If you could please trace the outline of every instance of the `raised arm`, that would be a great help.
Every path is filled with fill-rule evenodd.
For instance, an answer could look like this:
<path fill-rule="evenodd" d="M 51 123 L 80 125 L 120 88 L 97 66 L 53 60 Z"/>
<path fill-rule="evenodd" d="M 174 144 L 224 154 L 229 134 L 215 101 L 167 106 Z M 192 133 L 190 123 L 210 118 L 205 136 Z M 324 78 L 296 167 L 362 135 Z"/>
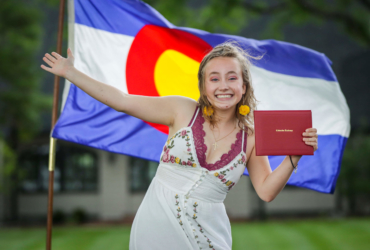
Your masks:
<path fill-rule="evenodd" d="M 259 197 L 264 201 L 269 202 L 275 199 L 278 194 L 282 191 L 289 179 L 294 169 L 290 160 L 289 156 L 286 156 L 280 165 L 272 172 L 267 156 L 256 156 L 255 147 L 255 138 L 254 133 L 252 137 L 248 137 L 248 143 L 252 143 L 253 147 L 247 164 L 247 168 L 253 185 Z M 302 138 L 305 143 L 313 147 L 315 152 L 318 148 L 317 133 L 317 128 L 309 128 L 302 134 Z M 292 155 L 292 161 L 295 167 L 298 163 L 302 156 L 298 155 Z"/>
<path fill-rule="evenodd" d="M 53 51 L 51 55 L 47 53 L 43 59 L 50 67 L 46 67 L 45 65 L 41 65 L 41 68 L 49 72 L 67 79 L 95 99 L 118 111 L 122 112 L 146 121 L 170 126 L 174 123 L 174 119 L 185 105 L 195 100 L 180 96 L 152 97 L 127 94 L 114 87 L 96 80 L 77 70 L 74 66 L 74 57 L 70 49 L 66 50 L 69 57 L 65 58 Z"/>

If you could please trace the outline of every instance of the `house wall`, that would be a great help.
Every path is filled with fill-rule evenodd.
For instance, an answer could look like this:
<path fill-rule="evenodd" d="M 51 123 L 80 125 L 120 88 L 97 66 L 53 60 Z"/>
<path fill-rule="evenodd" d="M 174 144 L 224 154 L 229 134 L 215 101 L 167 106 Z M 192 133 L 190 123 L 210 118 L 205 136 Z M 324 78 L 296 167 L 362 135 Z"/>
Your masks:
<path fill-rule="evenodd" d="M 300 188 L 291 189 L 286 187 L 272 202 L 266 204 L 266 210 L 268 214 L 278 214 L 285 213 L 283 214 L 294 213 L 312 213 L 325 212 L 329 211 L 333 212 L 335 208 L 335 195 L 321 193 L 311 190 Z"/>
<path fill-rule="evenodd" d="M 127 175 L 128 171 L 128 157 L 121 155 L 112 155 L 107 153 L 103 151 L 99 151 L 99 173 L 99 195 L 100 211 L 99 218 L 105 220 L 110 220 L 117 219 L 123 217 L 126 213 L 127 201 L 130 195 L 128 191 Z"/>
<path fill-rule="evenodd" d="M 250 178 L 246 176 L 242 176 L 238 183 L 230 190 L 224 202 L 225 206 L 228 216 L 232 219 L 239 219 L 248 218 L 252 216 L 254 211 L 256 208 L 256 202 L 257 198 L 256 195 L 251 187 Z"/>
<path fill-rule="evenodd" d="M 135 214 L 145 194 L 141 193 L 131 194 L 129 190 L 129 178 L 128 174 L 129 168 L 128 163 L 129 157 L 124 155 L 110 154 L 104 151 L 97 150 L 98 156 L 98 191 L 89 193 L 80 192 L 70 193 L 54 193 L 53 211 L 61 210 L 66 213 L 71 213 L 75 208 L 80 208 L 86 211 L 89 215 L 102 220 L 114 220 L 121 219 L 126 216 Z M 18 205 L 20 218 L 33 217 L 46 217 L 48 196 L 47 193 L 40 193 L 36 194 L 18 194 Z"/>
<path fill-rule="evenodd" d="M 99 160 L 98 175 L 98 191 L 94 193 L 54 193 L 54 211 L 61 210 L 66 213 L 70 213 L 77 208 L 82 208 L 90 215 L 102 220 L 118 220 L 128 216 L 134 216 L 136 213 L 146 193 L 130 193 L 129 188 L 129 157 L 124 155 L 112 154 L 102 151 L 97 151 Z M 300 188 L 285 188 L 276 198 L 275 200 L 269 203 L 263 203 L 266 213 L 271 215 L 276 214 L 307 213 L 317 213 L 323 211 L 333 211 L 335 207 L 335 199 L 334 195 L 323 194 L 313 191 Z M 260 204 L 259 198 L 253 188 L 249 176 L 243 176 L 235 187 L 230 191 L 225 200 L 225 206 L 228 216 L 232 219 L 244 219 L 253 217 L 256 213 Z M 19 214 L 21 218 L 27 216 L 46 216 L 47 210 L 47 194 L 22 194 L 18 196 Z"/>
<path fill-rule="evenodd" d="M 100 214 L 101 208 L 97 193 L 96 194 L 76 193 L 70 194 L 56 193 L 54 194 L 53 211 L 61 210 L 66 213 L 71 213 L 74 209 L 79 208 L 84 210 L 91 215 L 97 216 L 96 215 Z M 48 196 L 46 192 L 41 194 L 22 194 L 18 196 L 18 213 L 21 218 L 30 217 L 39 217 L 46 216 L 47 212 L 47 208 Z"/>
<path fill-rule="evenodd" d="M 319 193 L 311 190 L 300 188 L 293 188 L 285 187 L 274 200 L 268 203 L 262 201 L 262 205 L 267 215 L 278 215 L 301 214 L 312 214 L 324 212 L 334 212 L 335 206 L 335 195 Z M 238 183 L 229 193 L 224 203 L 229 217 L 233 219 L 244 219 L 253 217 L 259 208 L 260 199 L 256 193 L 251 183 L 249 176 L 243 176 Z"/>

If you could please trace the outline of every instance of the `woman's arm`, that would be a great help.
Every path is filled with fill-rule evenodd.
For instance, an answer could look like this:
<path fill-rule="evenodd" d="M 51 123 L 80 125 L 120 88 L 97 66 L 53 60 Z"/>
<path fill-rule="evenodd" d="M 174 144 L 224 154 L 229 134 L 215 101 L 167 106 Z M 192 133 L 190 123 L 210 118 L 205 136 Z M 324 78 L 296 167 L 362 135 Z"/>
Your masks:
<path fill-rule="evenodd" d="M 114 87 L 96 80 L 77 70 L 74 66 L 74 58 L 70 49 L 67 50 L 68 57 L 64 58 L 53 51 L 51 55 L 47 53 L 43 59 L 51 68 L 41 65 L 41 68 L 49 72 L 67 79 L 95 99 L 118 111 L 122 112 L 146 121 L 171 126 L 174 122 L 175 118 L 181 109 L 186 107 L 190 103 L 195 102 L 192 99 L 180 96 L 152 97 L 127 94 Z"/>
<path fill-rule="evenodd" d="M 286 156 L 282 163 L 272 172 L 267 156 L 256 156 L 255 151 L 255 147 L 253 147 L 251 155 L 247 165 L 247 168 L 253 185 L 259 197 L 264 201 L 269 202 L 276 198 L 276 197 L 281 191 L 285 186 L 291 175 L 294 169 L 290 161 L 289 156 Z M 318 147 L 317 142 L 317 131 L 315 128 L 311 128 L 303 133 L 305 143 L 314 147 L 314 151 L 316 151 Z M 292 156 L 292 159 L 294 166 L 297 166 L 298 162 L 302 156 Z"/>

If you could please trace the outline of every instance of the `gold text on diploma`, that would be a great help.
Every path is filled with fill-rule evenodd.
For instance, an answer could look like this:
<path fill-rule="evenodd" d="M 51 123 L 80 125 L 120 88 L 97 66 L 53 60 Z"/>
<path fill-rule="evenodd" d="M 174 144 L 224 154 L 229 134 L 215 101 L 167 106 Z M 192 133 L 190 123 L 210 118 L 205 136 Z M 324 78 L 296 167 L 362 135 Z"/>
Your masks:
<path fill-rule="evenodd" d="M 293 130 L 285 129 L 276 129 L 276 132 L 293 132 Z"/>

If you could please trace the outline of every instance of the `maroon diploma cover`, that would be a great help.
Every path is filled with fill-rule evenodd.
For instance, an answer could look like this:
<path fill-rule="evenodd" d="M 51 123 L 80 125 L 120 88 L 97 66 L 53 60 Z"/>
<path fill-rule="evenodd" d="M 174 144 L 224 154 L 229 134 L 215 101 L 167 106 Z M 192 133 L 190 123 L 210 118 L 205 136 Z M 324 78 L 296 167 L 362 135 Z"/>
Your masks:
<path fill-rule="evenodd" d="M 304 136 L 302 134 L 308 128 L 312 128 L 312 114 L 311 110 L 254 110 L 255 136 L 256 156 L 269 155 L 313 155 L 314 151 L 312 146 L 306 144 L 303 140 Z"/>

